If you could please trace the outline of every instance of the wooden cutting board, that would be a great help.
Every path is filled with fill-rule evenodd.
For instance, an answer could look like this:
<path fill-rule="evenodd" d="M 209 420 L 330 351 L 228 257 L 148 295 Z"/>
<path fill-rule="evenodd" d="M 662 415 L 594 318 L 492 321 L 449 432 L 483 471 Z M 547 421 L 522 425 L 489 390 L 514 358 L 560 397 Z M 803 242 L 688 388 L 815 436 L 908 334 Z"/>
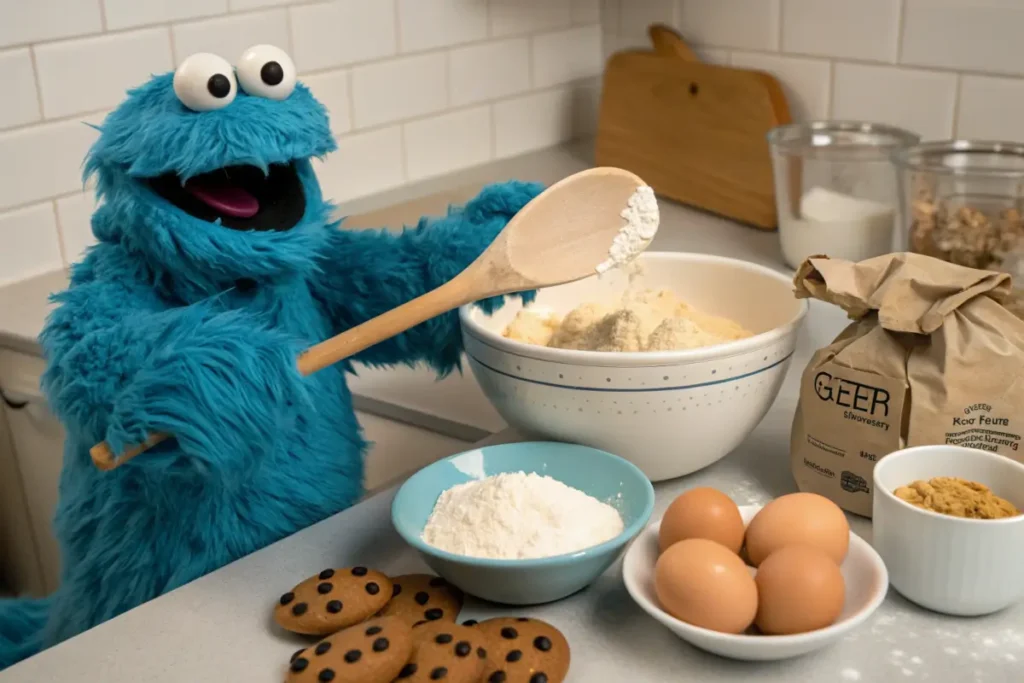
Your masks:
<path fill-rule="evenodd" d="M 597 164 L 621 167 L 640 175 L 662 196 L 770 231 L 778 227 L 767 133 L 774 127 L 791 122 L 788 106 L 779 82 L 768 73 L 703 64 L 674 30 L 658 25 L 649 28 L 654 50 L 634 50 L 617 53 L 609 59 L 604 75 L 595 154 Z"/>

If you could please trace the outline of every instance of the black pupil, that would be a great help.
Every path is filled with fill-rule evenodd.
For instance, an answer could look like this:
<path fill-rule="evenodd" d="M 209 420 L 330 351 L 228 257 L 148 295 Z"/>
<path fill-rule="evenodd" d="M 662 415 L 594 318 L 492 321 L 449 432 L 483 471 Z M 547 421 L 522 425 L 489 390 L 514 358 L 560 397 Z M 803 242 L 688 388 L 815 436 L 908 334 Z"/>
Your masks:
<path fill-rule="evenodd" d="M 229 95 L 231 90 L 231 84 L 228 78 L 222 74 L 215 74 L 208 79 L 207 88 L 210 94 L 217 98 L 223 98 Z"/>
<path fill-rule="evenodd" d="M 261 69 L 260 75 L 263 82 L 270 86 L 274 86 L 280 83 L 284 77 L 283 69 L 279 63 L 275 61 L 268 61 Z"/>

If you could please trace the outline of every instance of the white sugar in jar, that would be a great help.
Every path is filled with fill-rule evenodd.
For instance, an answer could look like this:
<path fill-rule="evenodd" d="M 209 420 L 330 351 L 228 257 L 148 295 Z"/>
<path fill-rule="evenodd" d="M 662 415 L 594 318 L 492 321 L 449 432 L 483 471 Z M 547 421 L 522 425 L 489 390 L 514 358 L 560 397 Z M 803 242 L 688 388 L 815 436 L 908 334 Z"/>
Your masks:
<path fill-rule="evenodd" d="M 893 206 L 870 200 L 860 199 L 820 187 L 814 187 L 801 197 L 799 217 L 787 212 L 786 216 L 780 216 L 779 235 L 784 258 L 791 267 L 796 268 L 807 257 L 822 254 L 852 261 L 859 261 L 888 253 L 892 250 L 896 214 Z"/>
<path fill-rule="evenodd" d="M 902 129 L 871 123 L 821 121 L 776 127 L 769 135 L 772 157 L 780 243 L 785 262 L 795 270 L 809 256 L 821 255 L 853 261 L 859 261 L 888 253 L 894 250 L 898 199 L 897 177 L 892 158 L 895 150 L 917 143 L 918 136 Z"/>

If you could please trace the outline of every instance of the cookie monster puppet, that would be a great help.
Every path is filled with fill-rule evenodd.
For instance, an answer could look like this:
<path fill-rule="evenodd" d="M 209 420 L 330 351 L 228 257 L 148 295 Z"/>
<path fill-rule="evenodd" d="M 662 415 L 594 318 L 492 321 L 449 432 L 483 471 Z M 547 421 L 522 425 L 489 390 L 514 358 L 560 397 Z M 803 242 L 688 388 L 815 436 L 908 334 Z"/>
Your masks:
<path fill-rule="evenodd" d="M 91 220 L 98 243 L 73 270 L 70 287 L 59 295 L 41 338 L 48 364 L 42 385 L 67 434 L 55 527 L 63 557 L 61 586 L 45 600 L 0 600 L 0 670 L 354 504 L 362 493 L 364 443 L 345 381 L 346 362 L 302 378 L 295 365 L 298 352 L 443 284 L 469 265 L 541 187 L 518 182 L 489 186 L 465 206 L 401 232 L 341 230 L 330 218 L 310 161 L 335 149 L 325 109 L 295 77 L 293 62 L 278 48 L 264 45 L 248 49 L 236 68 L 214 54 L 193 54 L 172 74 L 159 75 L 134 91 L 106 119 L 85 164 L 86 177 L 95 175 L 102 203 Z M 456 312 L 427 322 L 361 353 L 356 360 L 373 365 L 426 362 L 442 374 L 457 368 L 462 345 Z M 91 464 L 89 447 L 105 439 L 117 453 L 155 430 L 177 436 L 115 470 L 102 473 Z M 491 311 L 502 302 L 488 299 L 479 305 Z"/>

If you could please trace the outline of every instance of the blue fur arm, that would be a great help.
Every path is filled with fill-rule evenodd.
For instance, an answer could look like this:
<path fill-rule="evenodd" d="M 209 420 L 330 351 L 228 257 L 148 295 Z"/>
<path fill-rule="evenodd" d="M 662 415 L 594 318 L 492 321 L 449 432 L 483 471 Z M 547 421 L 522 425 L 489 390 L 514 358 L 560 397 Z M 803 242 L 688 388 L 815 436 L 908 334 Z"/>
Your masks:
<path fill-rule="evenodd" d="M 301 346 L 281 334 L 261 327 L 237 313 L 218 313 L 203 305 L 165 310 L 118 308 L 112 302 L 139 303 L 138 299 L 115 299 L 118 286 L 90 283 L 61 294 L 62 305 L 52 316 L 42 337 L 49 365 L 44 377 L 44 389 L 58 416 L 89 443 L 105 439 L 117 453 L 155 430 L 175 435 L 179 448 L 165 448 L 171 457 L 153 451 L 132 461 L 129 467 L 161 468 L 172 473 L 242 477 L 277 441 L 290 435 L 300 412 L 311 408 L 293 358 Z"/>
<path fill-rule="evenodd" d="M 359 230 L 335 230 L 331 235 L 320 266 L 323 275 L 311 287 L 327 309 L 337 332 L 349 329 L 429 291 L 452 279 L 480 255 L 516 213 L 545 188 L 541 184 L 513 181 L 487 187 L 464 207 L 450 209 L 447 216 L 434 219 L 421 219 L 417 227 L 406 229 L 399 234 L 383 231 Z M 375 365 L 426 361 L 443 375 L 458 367 L 462 344 L 457 311 L 450 311 L 358 354 L 354 360 Z M 503 297 L 495 297 L 478 303 L 488 314 L 501 306 Z M 533 291 L 519 295 L 528 301 L 533 299 Z"/>

